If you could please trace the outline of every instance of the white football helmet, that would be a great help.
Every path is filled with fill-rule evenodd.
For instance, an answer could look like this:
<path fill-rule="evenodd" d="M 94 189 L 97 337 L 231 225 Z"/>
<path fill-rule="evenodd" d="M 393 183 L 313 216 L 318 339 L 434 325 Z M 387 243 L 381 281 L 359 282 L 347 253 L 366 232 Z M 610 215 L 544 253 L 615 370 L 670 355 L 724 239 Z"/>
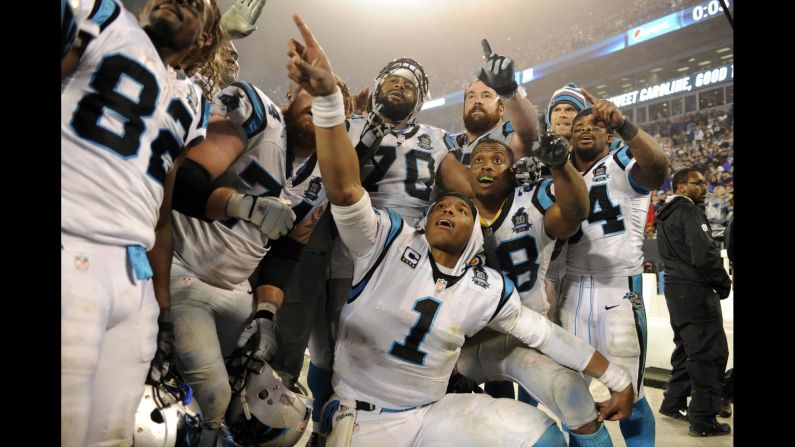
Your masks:
<path fill-rule="evenodd" d="M 391 75 L 394 74 L 410 79 L 413 77 L 417 88 L 416 102 L 412 112 L 410 113 L 408 121 L 413 121 L 416 115 L 422 108 L 425 100 L 429 95 L 429 81 L 422 66 L 416 60 L 406 57 L 391 60 L 379 73 L 375 79 L 371 97 L 371 110 L 375 110 L 377 103 L 377 95 L 384 80 Z"/>
<path fill-rule="evenodd" d="M 267 363 L 253 356 L 248 352 L 230 367 L 230 379 L 233 383 L 233 394 L 227 414 L 228 426 L 236 442 L 261 447 L 291 447 L 300 439 L 307 427 L 311 416 L 311 400 L 308 396 L 293 392 L 283 384 L 281 379 Z"/>
<path fill-rule="evenodd" d="M 192 399 L 192 389 L 172 370 L 168 376 L 158 383 L 145 385 L 145 390 L 137 411 L 135 420 L 134 443 L 135 447 L 192 447 L 198 445 L 201 437 L 202 429 L 202 418 L 198 403 Z"/>

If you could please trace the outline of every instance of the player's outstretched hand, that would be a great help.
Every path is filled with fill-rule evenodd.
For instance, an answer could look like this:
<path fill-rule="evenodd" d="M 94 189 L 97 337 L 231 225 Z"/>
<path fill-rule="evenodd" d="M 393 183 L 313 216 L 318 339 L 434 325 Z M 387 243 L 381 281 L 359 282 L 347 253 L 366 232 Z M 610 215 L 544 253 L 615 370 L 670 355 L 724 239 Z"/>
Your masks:
<path fill-rule="evenodd" d="M 591 103 L 594 116 L 599 120 L 604 122 L 610 130 L 614 129 L 622 125 L 624 121 L 624 117 L 619 108 L 613 103 L 604 99 L 597 99 L 584 88 L 579 89 L 587 101 Z"/>
<path fill-rule="evenodd" d="M 289 39 L 287 53 L 289 60 L 287 66 L 289 78 L 298 84 L 312 96 L 327 96 L 333 93 L 337 88 L 336 81 L 329 61 L 325 53 L 303 20 L 295 13 L 293 19 L 302 37 L 304 44 L 293 39 Z"/>

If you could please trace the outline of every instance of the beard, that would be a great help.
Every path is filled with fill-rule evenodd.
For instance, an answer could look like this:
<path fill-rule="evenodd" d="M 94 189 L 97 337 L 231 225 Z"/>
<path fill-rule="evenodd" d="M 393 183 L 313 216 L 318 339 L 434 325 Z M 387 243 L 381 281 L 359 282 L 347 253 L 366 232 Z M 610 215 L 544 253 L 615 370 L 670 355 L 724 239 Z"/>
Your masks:
<path fill-rule="evenodd" d="M 315 131 L 311 116 L 306 115 L 295 118 L 288 108 L 288 113 L 284 113 L 287 136 L 287 147 L 315 148 L 316 142 Z"/>
<path fill-rule="evenodd" d="M 386 93 L 380 92 L 376 99 L 376 103 L 382 105 L 381 114 L 385 117 L 396 123 L 407 119 L 412 112 L 415 104 L 404 101 L 405 102 L 396 103 L 392 102 L 386 97 Z"/>
<path fill-rule="evenodd" d="M 466 130 L 474 134 L 480 135 L 491 129 L 500 121 L 501 117 L 498 111 L 496 111 L 490 114 L 484 109 L 479 107 L 475 108 L 464 114 L 463 118 Z M 482 116 L 476 117 L 472 114 L 476 111 L 484 112 Z"/>

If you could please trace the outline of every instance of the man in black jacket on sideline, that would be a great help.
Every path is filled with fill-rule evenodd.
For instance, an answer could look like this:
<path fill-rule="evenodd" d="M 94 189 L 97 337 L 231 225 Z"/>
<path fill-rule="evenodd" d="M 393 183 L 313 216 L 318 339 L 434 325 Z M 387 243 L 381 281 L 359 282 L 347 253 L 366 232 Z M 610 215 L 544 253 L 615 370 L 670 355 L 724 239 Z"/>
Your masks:
<path fill-rule="evenodd" d="M 716 417 L 720 409 L 721 379 L 728 361 L 728 346 L 723 324 L 720 301 L 729 295 L 731 283 L 723 265 L 718 248 L 714 244 L 705 212 L 697 204 L 703 203 L 707 190 L 707 184 L 702 174 L 693 169 L 685 168 L 674 174 L 672 185 L 674 193 L 657 212 L 658 249 L 665 266 L 665 296 L 674 333 L 675 349 L 671 357 L 672 371 L 660 410 L 661 414 L 683 420 L 690 419 L 690 436 L 706 436 L 727 435 L 731 432 L 729 424 L 718 423 Z M 690 393 L 693 399 L 687 409 L 687 398 Z"/>

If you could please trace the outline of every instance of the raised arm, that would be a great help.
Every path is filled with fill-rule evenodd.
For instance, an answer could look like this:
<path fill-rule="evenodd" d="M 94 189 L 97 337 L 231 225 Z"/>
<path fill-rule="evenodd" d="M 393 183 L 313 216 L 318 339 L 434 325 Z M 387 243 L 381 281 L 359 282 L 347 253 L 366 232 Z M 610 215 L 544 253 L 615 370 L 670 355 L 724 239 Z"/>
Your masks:
<path fill-rule="evenodd" d="M 344 242 L 354 255 L 360 256 L 371 251 L 376 238 L 378 223 L 371 206 L 369 198 L 361 184 L 360 179 L 358 158 L 349 138 L 344 124 L 345 116 L 343 97 L 336 83 L 328 58 L 302 19 L 297 15 L 293 15 L 293 19 L 303 38 L 304 44 L 290 38 L 287 54 L 290 59 L 287 65 L 289 78 L 300 85 L 313 97 L 312 108 L 316 139 L 316 149 L 319 166 L 336 225 Z"/>
<path fill-rule="evenodd" d="M 594 116 L 608 124 L 609 129 L 617 131 L 629 148 L 636 161 L 630 173 L 639 185 L 649 190 L 658 189 L 663 183 L 668 173 L 668 160 L 662 148 L 651 135 L 635 126 L 629 119 L 625 117 L 614 103 L 603 99 L 597 99 L 582 87 L 581 92 L 593 106 Z"/>
<path fill-rule="evenodd" d="M 538 119 L 536 109 L 526 96 L 524 89 L 520 88 L 514 78 L 514 61 L 510 58 L 493 53 L 487 39 L 482 39 L 481 43 L 486 62 L 479 72 L 478 77 L 483 83 L 495 90 L 500 97 L 508 112 L 515 132 L 511 137 L 508 143 L 514 153 L 515 160 L 530 155 L 531 148 L 538 135 L 537 123 Z"/>
<path fill-rule="evenodd" d="M 567 139 L 543 129 L 539 145 L 534 154 L 539 159 L 550 168 L 555 188 L 555 202 L 549 209 L 544 217 L 544 223 L 545 231 L 551 236 L 558 239 L 570 237 L 575 233 L 589 213 L 589 198 L 587 188 L 583 178 L 568 160 L 571 147 Z"/>

